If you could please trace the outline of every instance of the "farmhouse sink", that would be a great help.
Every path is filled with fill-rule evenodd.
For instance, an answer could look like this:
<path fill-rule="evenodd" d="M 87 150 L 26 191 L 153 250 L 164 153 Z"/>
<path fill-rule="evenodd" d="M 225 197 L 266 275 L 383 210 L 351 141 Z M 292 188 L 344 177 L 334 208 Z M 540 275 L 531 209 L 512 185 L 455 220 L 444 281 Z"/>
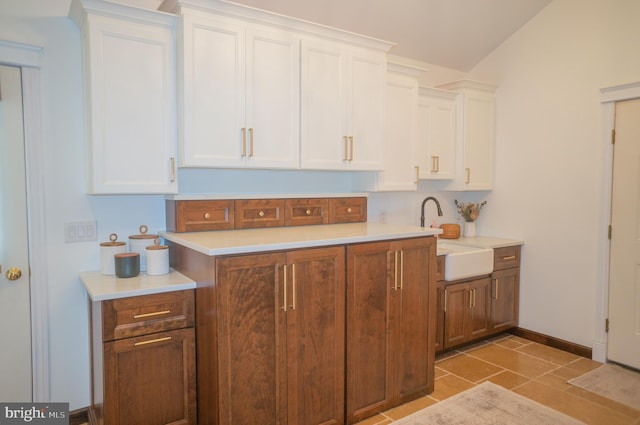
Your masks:
<path fill-rule="evenodd" d="M 444 277 L 445 281 L 452 281 L 477 276 L 490 274 L 493 270 L 493 249 L 489 248 L 485 248 L 471 247 L 452 243 L 444 242 L 438 239 L 437 249 L 439 255 L 445 255 Z"/>

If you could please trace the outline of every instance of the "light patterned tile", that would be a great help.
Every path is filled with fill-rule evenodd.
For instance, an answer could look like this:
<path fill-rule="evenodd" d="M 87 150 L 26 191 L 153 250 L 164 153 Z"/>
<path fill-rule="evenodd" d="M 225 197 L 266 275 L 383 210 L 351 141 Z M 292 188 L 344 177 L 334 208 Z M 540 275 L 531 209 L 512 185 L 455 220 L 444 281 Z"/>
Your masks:
<path fill-rule="evenodd" d="M 442 369 L 472 382 L 477 382 L 485 379 L 502 371 L 502 368 L 470 356 L 464 355 L 453 357 L 451 358 L 439 363 L 438 367 Z"/>
<path fill-rule="evenodd" d="M 557 365 L 544 360 L 535 358 L 523 353 L 493 344 L 468 352 L 469 355 L 507 369 L 517 374 L 532 378 L 540 376 L 558 367 Z"/>
<path fill-rule="evenodd" d="M 447 398 L 473 387 L 473 383 L 451 374 L 435 380 L 435 389 L 431 396 L 435 399 L 441 401 Z"/>
<path fill-rule="evenodd" d="M 522 352 L 530 355 L 553 363 L 559 365 L 565 365 L 577 360 L 581 358 L 580 357 L 571 353 L 543 345 L 539 344 L 531 344 L 516 349 L 516 351 Z"/>

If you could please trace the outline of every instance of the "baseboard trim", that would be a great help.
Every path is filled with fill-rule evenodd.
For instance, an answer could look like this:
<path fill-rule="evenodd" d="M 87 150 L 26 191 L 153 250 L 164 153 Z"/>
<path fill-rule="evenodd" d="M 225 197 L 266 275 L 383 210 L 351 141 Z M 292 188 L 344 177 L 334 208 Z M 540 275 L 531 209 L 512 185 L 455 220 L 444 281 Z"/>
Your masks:
<path fill-rule="evenodd" d="M 69 425 L 80 425 L 88 423 L 88 406 L 87 408 L 79 409 L 70 412 L 69 415 Z"/>
<path fill-rule="evenodd" d="M 512 334 L 544 345 L 563 350 L 582 357 L 592 359 L 592 349 L 588 347 L 577 344 L 564 340 L 529 330 L 517 327 L 508 331 Z"/>

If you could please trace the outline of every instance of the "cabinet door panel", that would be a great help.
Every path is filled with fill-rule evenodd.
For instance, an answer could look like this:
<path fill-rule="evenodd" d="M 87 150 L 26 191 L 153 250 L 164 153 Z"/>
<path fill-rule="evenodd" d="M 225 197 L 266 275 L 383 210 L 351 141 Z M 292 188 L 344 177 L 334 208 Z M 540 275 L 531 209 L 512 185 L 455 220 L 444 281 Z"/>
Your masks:
<path fill-rule="evenodd" d="M 467 311 L 469 312 L 468 333 L 468 338 L 473 339 L 481 337 L 487 334 L 489 329 L 489 311 L 490 295 L 491 279 L 486 278 L 484 279 L 476 280 L 469 283 L 469 289 L 472 295 L 471 308 Z"/>
<path fill-rule="evenodd" d="M 252 423 L 285 424 L 286 420 L 286 314 L 283 309 L 284 305 L 283 269 L 286 258 L 284 254 L 265 254 L 217 259 L 216 265 L 218 288 L 217 310 L 216 314 L 217 324 L 219 375 L 219 391 L 218 397 L 220 423 L 235 425 Z"/>
<path fill-rule="evenodd" d="M 269 31 L 252 26 L 247 30 L 246 75 L 246 127 L 248 131 L 248 148 L 247 166 L 252 167 L 299 168 L 299 143 L 300 139 L 299 126 L 300 111 L 299 104 L 300 87 L 299 83 L 300 39 L 282 31 Z"/>
<path fill-rule="evenodd" d="M 367 412 L 381 410 L 390 403 L 392 397 L 390 379 L 391 360 L 389 334 L 389 314 L 391 295 L 389 249 L 389 242 L 373 243 L 347 246 L 347 418 L 349 422 Z"/>
<path fill-rule="evenodd" d="M 492 332 L 498 332 L 518 325 L 519 287 L 519 268 L 513 268 L 494 272 L 492 276 L 493 278 L 491 308 L 491 328 Z"/>
<path fill-rule="evenodd" d="M 288 263 L 292 274 L 290 278 L 292 301 L 287 317 L 288 336 L 289 395 L 290 405 L 288 421 L 293 424 L 344 424 L 344 348 L 345 328 L 344 324 L 345 294 L 345 253 L 343 247 L 335 247 L 292 252 L 288 254 Z"/>
<path fill-rule="evenodd" d="M 435 238 L 425 238 L 392 243 L 392 249 L 400 249 L 400 288 L 395 295 L 400 297 L 395 316 L 398 325 L 394 361 L 396 368 L 394 374 L 396 380 L 394 392 L 399 396 L 398 404 L 406 397 L 421 391 L 427 391 L 433 384 L 433 370 L 430 366 L 434 360 L 433 342 L 435 327 L 435 288 L 434 284 L 435 248 Z"/>
<path fill-rule="evenodd" d="M 165 424 L 196 424 L 195 344 L 194 330 L 191 328 L 142 336 L 104 343 L 105 375 L 104 423 L 113 424 L 137 424 L 142 425 Z"/>
<path fill-rule="evenodd" d="M 243 26 L 233 21 L 226 21 L 214 19 L 193 19 L 185 14 L 183 26 L 184 45 L 183 60 L 183 96 L 181 113 L 184 126 L 180 142 L 181 150 L 181 166 L 242 166 L 244 163 L 241 127 L 244 127 L 245 87 L 245 34 Z"/>
<path fill-rule="evenodd" d="M 467 312 L 470 300 L 468 286 L 469 285 L 463 284 L 448 285 L 445 290 L 445 316 L 444 343 L 445 349 L 464 342 L 467 335 Z"/>

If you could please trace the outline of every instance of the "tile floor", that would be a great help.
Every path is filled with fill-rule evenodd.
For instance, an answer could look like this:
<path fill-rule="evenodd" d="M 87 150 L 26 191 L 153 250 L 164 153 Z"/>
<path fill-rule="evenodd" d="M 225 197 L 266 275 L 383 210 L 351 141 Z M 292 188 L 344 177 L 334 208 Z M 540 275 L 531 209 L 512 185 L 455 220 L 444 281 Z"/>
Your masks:
<path fill-rule="evenodd" d="M 436 357 L 435 382 L 435 389 L 432 394 L 392 409 L 362 421 L 357 425 L 386 425 L 409 414 L 438 402 L 487 380 L 490 381 L 589 424 L 604 425 L 640 425 L 640 411 L 570 385 L 566 381 L 598 367 L 600 363 L 518 337 L 511 335 L 504 335 L 455 351 Z"/>

